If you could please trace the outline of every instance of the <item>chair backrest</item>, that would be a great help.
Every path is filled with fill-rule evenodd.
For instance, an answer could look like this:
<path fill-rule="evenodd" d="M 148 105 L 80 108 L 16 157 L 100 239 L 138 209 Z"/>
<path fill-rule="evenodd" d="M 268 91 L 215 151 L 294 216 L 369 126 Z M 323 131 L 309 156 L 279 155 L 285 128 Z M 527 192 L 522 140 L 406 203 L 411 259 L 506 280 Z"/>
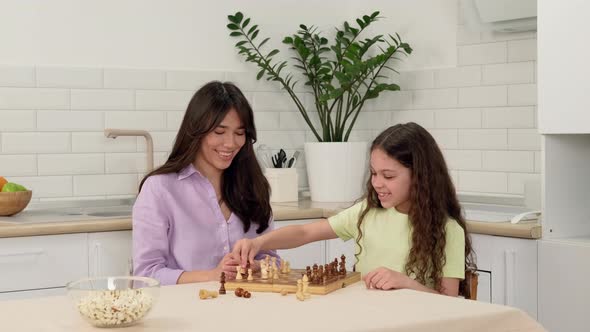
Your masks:
<path fill-rule="evenodd" d="M 477 300 L 478 275 L 477 271 L 468 270 L 466 271 L 465 272 L 465 298 L 471 300 Z"/>

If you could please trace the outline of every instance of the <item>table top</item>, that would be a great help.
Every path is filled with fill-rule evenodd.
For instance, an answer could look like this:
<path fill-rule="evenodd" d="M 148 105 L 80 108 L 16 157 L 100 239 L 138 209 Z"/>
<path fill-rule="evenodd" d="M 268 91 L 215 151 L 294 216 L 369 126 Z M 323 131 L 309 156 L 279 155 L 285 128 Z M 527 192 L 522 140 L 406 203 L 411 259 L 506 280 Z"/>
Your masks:
<path fill-rule="evenodd" d="M 305 301 L 298 301 L 293 293 L 285 296 L 275 293 L 254 292 L 249 299 L 236 297 L 231 291 L 214 299 L 201 300 L 198 295 L 199 289 L 216 290 L 220 287 L 218 282 L 203 283 L 179 285 L 161 287 L 156 305 L 143 321 L 133 326 L 125 328 L 125 332 L 144 331 L 264 331 L 299 332 L 306 331 L 438 331 L 442 332 L 481 331 L 540 332 L 545 331 L 537 322 L 519 309 L 409 290 L 382 291 L 378 290 L 367 290 L 361 281 L 327 295 L 313 295 Z M 0 314 L 5 331 L 105 331 L 93 327 L 83 320 L 74 308 L 73 302 L 65 296 L 53 296 L 41 298 L 22 300 L 0 301 Z"/>

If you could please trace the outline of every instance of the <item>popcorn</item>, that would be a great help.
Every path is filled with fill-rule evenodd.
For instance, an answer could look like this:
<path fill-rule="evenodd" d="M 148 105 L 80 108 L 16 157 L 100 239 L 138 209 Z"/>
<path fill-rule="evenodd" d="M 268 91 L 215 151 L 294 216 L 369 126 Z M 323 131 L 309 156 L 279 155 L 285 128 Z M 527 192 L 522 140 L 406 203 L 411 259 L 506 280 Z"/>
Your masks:
<path fill-rule="evenodd" d="M 141 289 L 125 289 L 121 290 L 91 291 L 85 296 L 80 299 L 77 305 L 80 314 L 93 325 L 99 327 L 117 327 L 130 325 L 139 320 L 148 313 L 152 307 L 154 300 L 152 296 Z"/>

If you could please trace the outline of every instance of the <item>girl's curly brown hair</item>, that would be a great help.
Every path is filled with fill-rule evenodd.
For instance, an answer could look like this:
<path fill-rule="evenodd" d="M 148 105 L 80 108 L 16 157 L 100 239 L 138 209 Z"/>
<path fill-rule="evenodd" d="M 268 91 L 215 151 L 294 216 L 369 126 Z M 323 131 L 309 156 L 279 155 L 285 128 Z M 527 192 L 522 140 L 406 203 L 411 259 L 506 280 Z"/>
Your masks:
<path fill-rule="evenodd" d="M 412 244 L 405 268 L 405 273 L 423 284 L 431 281 L 438 292 L 442 291 L 442 270 L 446 262 L 445 252 L 446 240 L 445 224 L 449 217 L 454 219 L 465 232 L 465 262 L 466 270 L 473 270 L 475 266 L 471 241 L 466 229 L 466 225 L 446 163 L 442 154 L 433 137 L 423 128 L 417 124 L 412 122 L 405 124 L 397 124 L 385 130 L 372 142 L 371 151 L 375 149 L 381 149 L 412 172 L 410 191 L 410 200 L 411 206 L 408 214 L 412 230 Z M 375 208 L 383 208 L 369 178 L 367 185 L 366 208 L 360 214 L 357 224 L 358 234 L 356 242 L 360 249 L 356 256 L 358 258 L 362 249 L 360 242 L 363 235 L 361 225 L 368 211 Z M 469 296 L 465 281 L 461 281 L 459 289 L 459 295 Z"/>

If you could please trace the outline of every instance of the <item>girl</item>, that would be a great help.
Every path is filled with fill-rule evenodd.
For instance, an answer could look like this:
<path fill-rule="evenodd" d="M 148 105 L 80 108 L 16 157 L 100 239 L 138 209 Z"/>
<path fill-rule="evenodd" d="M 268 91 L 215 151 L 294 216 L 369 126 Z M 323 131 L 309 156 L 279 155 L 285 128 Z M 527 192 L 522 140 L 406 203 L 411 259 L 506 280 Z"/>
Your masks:
<path fill-rule="evenodd" d="M 269 192 L 269 186 L 255 157 L 252 144 L 257 140 L 252 109 L 241 91 L 232 83 L 210 82 L 196 92 L 189 104 L 170 155 L 164 165 L 146 175 L 140 185 L 140 192 L 133 208 L 133 250 L 134 274 L 158 279 L 163 285 L 181 283 L 218 280 L 222 270 L 230 278 L 234 277 L 239 260 L 234 258 L 230 251 L 235 241 L 245 237 L 251 238 L 273 229 Z M 274 252 L 267 253 L 276 256 Z"/>
<path fill-rule="evenodd" d="M 252 259 L 259 250 L 294 248 L 310 242 L 340 237 L 344 241 L 355 238 L 357 250 L 355 270 L 361 271 L 366 287 L 386 290 L 405 288 L 456 296 L 460 293 L 460 282 L 464 277 L 466 267 L 471 265 L 472 249 L 454 187 L 441 152 L 432 136 L 422 127 L 414 123 L 394 125 L 383 132 L 373 141 L 370 151 L 370 178 L 367 184 L 367 195 L 362 201 L 330 218 L 305 225 L 288 226 L 254 239 L 237 241 L 233 253 L 240 256 L 242 264 Z"/>

